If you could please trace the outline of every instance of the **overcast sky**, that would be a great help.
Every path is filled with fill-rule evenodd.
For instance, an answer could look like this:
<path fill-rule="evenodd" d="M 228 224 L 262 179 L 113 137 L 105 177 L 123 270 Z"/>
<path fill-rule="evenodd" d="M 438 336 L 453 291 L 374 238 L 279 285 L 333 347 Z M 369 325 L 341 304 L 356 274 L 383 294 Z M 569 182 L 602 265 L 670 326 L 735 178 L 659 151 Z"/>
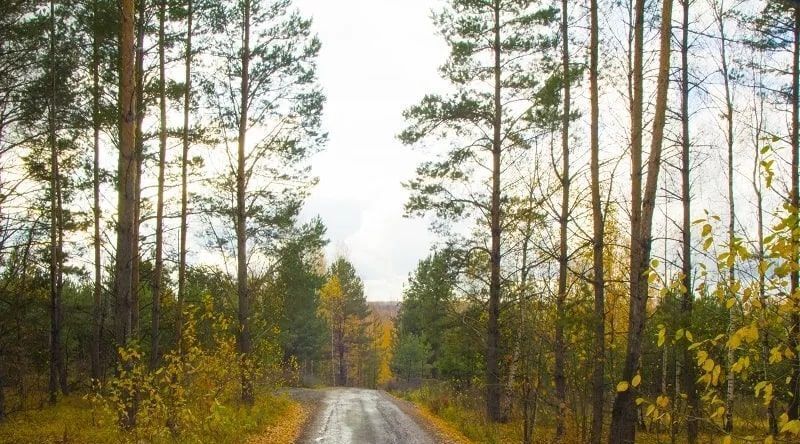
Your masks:
<path fill-rule="evenodd" d="M 319 215 L 328 228 L 328 258 L 343 253 L 352 261 L 364 281 L 368 300 L 399 300 L 409 273 L 427 253 L 433 240 L 424 221 L 402 217 L 407 194 L 401 183 L 411 178 L 422 154 L 400 144 L 395 137 L 403 127 L 402 111 L 419 100 L 424 94 L 436 91 L 443 84 L 436 69 L 445 61 L 447 52 L 430 19 L 431 6 L 436 4 L 429 0 L 296 0 L 295 5 L 307 16 L 313 17 L 314 27 L 322 42 L 318 76 L 327 96 L 324 125 L 329 134 L 329 141 L 325 150 L 313 159 L 313 172 L 321 180 L 303 210 L 304 219 Z"/>

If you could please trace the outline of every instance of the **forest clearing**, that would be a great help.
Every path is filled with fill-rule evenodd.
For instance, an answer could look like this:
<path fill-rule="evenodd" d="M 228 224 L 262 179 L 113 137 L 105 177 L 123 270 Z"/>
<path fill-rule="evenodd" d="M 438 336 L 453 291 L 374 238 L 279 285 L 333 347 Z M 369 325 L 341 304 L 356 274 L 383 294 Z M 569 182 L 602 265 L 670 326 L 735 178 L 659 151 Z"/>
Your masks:
<path fill-rule="evenodd" d="M 800 0 L 7 0 L 0 2 L 0 443 L 610 443 L 800 443 Z"/>

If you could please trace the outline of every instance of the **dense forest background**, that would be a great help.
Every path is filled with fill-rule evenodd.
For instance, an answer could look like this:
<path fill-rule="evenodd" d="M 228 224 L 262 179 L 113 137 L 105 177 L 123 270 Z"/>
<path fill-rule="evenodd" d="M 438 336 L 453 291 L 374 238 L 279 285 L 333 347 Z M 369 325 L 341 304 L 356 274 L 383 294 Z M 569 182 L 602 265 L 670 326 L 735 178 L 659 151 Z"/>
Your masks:
<path fill-rule="evenodd" d="M 429 221 L 438 241 L 409 278 L 400 305 L 367 303 L 359 273 L 345 256 L 326 261 L 324 221 L 298 216 L 312 187 L 311 160 L 328 138 L 322 127 L 325 93 L 315 74 L 321 45 L 309 14 L 296 10 L 289 0 L 9 0 L 0 5 L 0 433 L 24 433 L 14 418 L 35 410 L 53 418 L 69 405 L 91 413 L 91 426 L 134 440 L 202 439 L 278 408 L 281 387 L 335 385 L 387 388 L 419 404 L 479 442 L 647 442 L 796 442 L 800 437 L 800 6 L 791 1 L 723 0 L 631 1 L 452 0 L 436 3 L 432 17 L 451 53 L 439 70 L 447 85 L 402 112 L 407 125 L 397 138 L 425 155 L 416 175 L 407 181 L 406 213 Z"/>

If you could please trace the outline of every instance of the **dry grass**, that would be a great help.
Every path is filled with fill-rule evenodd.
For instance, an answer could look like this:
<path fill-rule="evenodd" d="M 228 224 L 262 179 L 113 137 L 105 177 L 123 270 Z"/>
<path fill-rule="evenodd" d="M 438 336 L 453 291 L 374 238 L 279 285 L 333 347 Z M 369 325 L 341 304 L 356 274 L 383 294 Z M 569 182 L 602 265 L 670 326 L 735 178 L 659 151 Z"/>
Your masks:
<path fill-rule="evenodd" d="M 426 406 L 417 404 L 416 406 L 419 413 L 422 417 L 436 428 L 438 432 L 446 438 L 450 444 L 473 444 L 473 441 L 468 438 L 450 423 L 439 417 L 430 411 Z"/>
<path fill-rule="evenodd" d="M 280 421 L 270 424 L 259 433 L 250 437 L 246 442 L 248 444 L 291 444 L 296 442 L 309 418 L 311 410 L 308 406 L 301 404 L 297 402 L 291 401 L 280 417 Z"/>
<path fill-rule="evenodd" d="M 145 430 L 137 430 L 133 433 L 121 432 L 116 425 L 115 418 L 108 412 L 101 409 L 92 409 L 92 404 L 78 396 L 71 396 L 61 400 L 57 405 L 15 413 L 0 424 L 0 444 L 100 444 L 145 442 L 154 443 L 188 444 L 213 442 L 220 444 L 262 444 L 286 444 L 295 442 L 309 414 L 308 408 L 283 396 L 261 395 L 254 407 L 245 407 L 235 403 L 218 405 L 215 409 L 214 418 L 206 423 L 206 429 L 201 436 L 167 436 L 148 436 Z"/>

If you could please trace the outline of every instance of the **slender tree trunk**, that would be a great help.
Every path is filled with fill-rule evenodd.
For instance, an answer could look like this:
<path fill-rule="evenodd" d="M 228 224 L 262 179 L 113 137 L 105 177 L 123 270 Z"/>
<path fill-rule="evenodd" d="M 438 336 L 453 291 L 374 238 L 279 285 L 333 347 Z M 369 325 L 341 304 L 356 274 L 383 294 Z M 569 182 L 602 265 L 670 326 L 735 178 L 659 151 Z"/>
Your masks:
<path fill-rule="evenodd" d="M 331 356 L 331 382 L 333 386 L 337 386 L 337 367 L 335 363 L 336 356 L 335 335 L 331 331 L 331 352 L 330 350 Z"/>
<path fill-rule="evenodd" d="M 668 393 L 668 352 L 669 350 L 666 344 L 661 349 L 662 358 L 661 373 L 661 393 L 666 396 Z M 669 333 L 667 330 L 667 336 Z"/>
<path fill-rule="evenodd" d="M 800 5 L 794 9 L 794 33 L 791 98 L 792 112 L 791 145 L 792 149 L 791 164 L 791 203 L 792 210 L 796 216 L 800 205 L 800 180 L 798 168 L 800 164 L 800 107 L 800 62 Z M 794 358 L 792 373 L 791 391 L 793 395 L 788 405 L 787 412 L 790 420 L 800 419 L 800 355 Z M 800 345 L 800 314 L 795 310 L 791 316 L 791 330 L 790 345 L 796 351 Z M 792 232 L 792 262 L 798 263 L 798 246 L 797 221 L 795 217 L 795 227 Z M 790 272 L 790 294 L 796 296 L 800 279 L 800 273 L 795 269 Z"/>
<path fill-rule="evenodd" d="M 338 368 L 338 386 L 347 386 L 347 369 L 345 353 L 344 334 L 344 320 L 337 334 L 337 346 Z"/>
<path fill-rule="evenodd" d="M 522 399 L 523 430 L 523 444 L 531 444 L 532 440 L 531 426 L 530 421 L 530 398 L 532 390 L 528 372 L 524 372 L 523 380 Z"/>
<path fill-rule="evenodd" d="M 642 167 L 642 76 L 644 0 L 636 0 L 636 10 L 634 48 L 634 70 L 633 74 L 634 92 L 631 110 L 632 124 L 632 174 L 631 269 L 630 280 L 631 294 L 626 355 L 623 369 L 622 380 L 631 381 L 638 371 L 646 316 L 650 253 L 652 245 L 652 223 L 661 159 L 668 93 L 671 43 L 672 0 L 663 0 L 657 91 L 652 137 L 644 194 L 641 189 Z M 612 412 L 610 443 L 614 444 L 635 442 L 637 415 L 634 390 L 630 389 L 617 393 Z"/>
<path fill-rule="evenodd" d="M 183 123 L 181 169 L 181 199 L 178 282 L 177 320 L 176 324 L 178 349 L 182 351 L 183 319 L 183 306 L 185 299 L 187 241 L 188 185 L 188 166 L 191 99 L 192 38 L 193 26 L 193 0 L 187 0 L 187 24 L 185 66 L 185 84 L 183 110 Z"/>
<path fill-rule="evenodd" d="M 729 205 L 729 222 L 728 231 L 729 253 L 734 254 L 733 246 L 735 241 L 735 203 L 733 185 L 733 164 L 734 130 L 733 125 L 734 114 L 730 81 L 730 75 L 727 57 L 727 40 L 724 23 L 724 6 L 722 2 L 716 12 L 720 34 L 721 56 L 721 66 L 725 96 L 725 110 L 724 117 L 726 121 L 726 138 L 728 181 L 727 186 Z M 735 393 L 735 375 L 731 369 L 734 364 L 735 356 L 733 348 L 726 348 L 726 390 L 724 428 L 729 435 L 733 429 L 733 405 Z M 732 334 L 735 329 L 734 306 L 729 310 L 728 333 Z M 733 263 L 728 270 L 728 287 L 732 287 L 736 277 Z"/>
<path fill-rule="evenodd" d="M 766 259 L 765 255 L 763 198 L 761 182 L 761 148 L 764 119 L 764 95 L 755 91 L 754 96 L 759 98 L 754 107 L 756 121 L 754 139 L 753 186 L 756 200 L 757 236 L 757 247 L 759 264 Z M 769 380 L 769 355 L 770 351 L 769 322 L 767 318 L 763 316 L 761 327 L 761 347 L 762 373 L 763 380 Z M 762 312 L 767 311 L 766 284 L 765 272 L 759 266 L 758 277 L 758 297 Z M 768 424 L 771 435 L 778 435 L 778 426 L 775 413 L 774 398 L 767 404 Z"/>
<path fill-rule="evenodd" d="M 516 377 L 518 364 L 521 356 L 525 329 L 522 327 L 526 325 L 525 306 L 525 295 L 527 294 L 528 266 L 528 246 L 532 229 L 532 223 L 529 218 L 526 222 L 525 234 L 522 249 L 521 268 L 519 286 L 521 293 L 518 303 L 519 309 L 519 324 L 520 326 L 517 330 L 517 335 L 511 360 L 509 364 L 506 386 L 504 395 L 501 401 L 501 412 L 504 422 L 510 418 L 512 411 L 512 401 L 514 398 L 514 385 Z"/>
<path fill-rule="evenodd" d="M 135 175 L 135 200 L 133 234 L 133 262 L 132 266 L 131 321 L 132 335 L 138 339 L 140 332 L 139 312 L 140 304 L 140 251 L 139 236 L 141 220 L 141 183 L 144 154 L 143 123 L 145 112 L 144 89 L 144 39 L 146 28 L 146 0 L 137 0 L 137 18 L 136 55 L 135 67 L 136 77 L 135 86 L 138 99 L 137 106 L 135 137 L 135 149 L 137 157 Z"/>
<path fill-rule="evenodd" d="M 135 135 L 137 102 L 135 79 L 134 4 L 133 0 L 121 0 L 120 51 L 120 121 L 119 150 L 119 196 L 116 269 L 116 307 L 115 338 L 118 347 L 125 347 L 131 337 L 132 319 L 132 269 L 134 258 L 133 244 L 136 186 L 135 179 L 137 158 L 135 150 Z M 135 410 L 122 418 L 122 426 L 130 429 L 135 423 Z"/>
<path fill-rule="evenodd" d="M 100 354 L 101 340 L 102 290 L 100 220 L 101 216 L 100 203 L 100 175 L 99 170 L 100 144 L 99 140 L 100 134 L 100 80 L 99 71 L 100 61 L 99 44 L 97 27 L 99 22 L 97 0 L 93 4 L 93 22 L 94 28 L 92 44 L 92 118 L 94 155 L 93 160 L 93 223 L 94 233 L 93 237 L 94 257 L 94 279 L 92 317 L 91 372 L 92 379 L 99 382 L 103 373 Z"/>
<path fill-rule="evenodd" d="M 486 369 L 487 399 L 487 415 L 490 420 L 496 422 L 501 420 L 500 401 L 502 389 L 499 374 L 500 334 L 499 330 L 500 280 L 501 253 L 500 246 L 501 239 L 500 206 L 501 183 L 500 176 L 501 172 L 502 132 L 501 67 L 500 4 L 499 0 L 495 0 L 493 4 L 494 22 L 494 111 L 492 157 L 492 188 L 490 218 L 491 232 L 491 248 L 490 281 L 488 311 Z"/>
<path fill-rule="evenodd" d="M 57 400 L 59 386 L 64 394 L 68 394 L 61 327 L 63 320 L 61 299 L 62 295 L 63 237 L 61 232 L 63 228 L 61 201 L 61 182 L 59 166 L 59 152 L 57 136 L 57 85 L 55 44 L 56 40 L 56 22 L 54 0 L 49 3 L 50 19 L 50 64 L 51 90 L 50 103 L 48 107 L 48 139 L 51 159 L 50 192 L 51 215 L 50 224 L 50 312 L 51 321 L 50 338 L 50 355 L 49 400 L 53 405 Z"/>
<path fill-rule="evenodd" d="M 563 109 L 561 134 L 562 152 L 562 168 L 560 175 L 562 191 L 561 210 L 559 220 L 559 265 L 558 292 L 556 302 L 556 316 L 554 354 L 554 375 L 556 398 L 558 413 L 556 417 L 556 441 L 560 442 L 563 438 L 565 431 L 565 419 L 567 415 L 566 380 L 564 371 L 566 348 L 564 336 L 564 325 L 566 320 L 565 305 L 567 294 L 568 255 L 567 232 L 569 216 L 570 168 L 569 132 L 571 99 L 569 44 L 568 27 L 568 0 L 562 0 L 561 23 L 562 53 Z"/>
<path fill-rule="evenodd" d="M 515 380 L 517 376 L 517 366 L 520 358 L 522 345 L 524 340 L 524 329 L 520 327 L 517 332 L 511 359 L 508 365 L 508 372 L 506 380 L 505 391 L 501 400 L 501 414 L 503 422 L 507 421 L 511 417 L 513 406 L 515 384 Z M 522 299 L 519 300 L 519 326 L 525 325 L 525 308 Z"/>
<path fill-rule="evenodd" d="M 642 142 L 643 56 L 644 0 L 635 0 L 633 30 L 633 68 L 630 75 L 632 87 L 631 104 L 631 229 L 630 274 L 630 303 L 628 341 L 622 376 L 622 380 L 631 381 L 639 365 L 640 343 L 638 338 L 643 332 L 643 319 L 640 319 L 640 294 L 641 276 L 644 271 L 641 266 L 643 253 L 641 235 L 642 166 Z M 628 391 L 616 394 L 613 408 L 609 443 L 614 444 L 634 442 L 637 413 L 632 394 Z"/>
<path fill-rule="evenodd" d="M 600 444 L 602 437 L 605 384 L 604 378 L 605 372 L 605 296 L 604 292 L 605 274 L 603 257 L 604 247 L 604 222 L 600 190 L 599 135 L 599 95 L 598 76 L 599 46 L 598 0 L 590 0 L 590 63 L 589 67 L 590 87 L 590 117 L 591 121 L 590 138 L 591 158 L 590 162 L 593 228 L 593 277 L 592 281 L 594 294 L 594 338 L 592 380 L 592 418 L 590 434 L 590 444 Z"/>
<path fill-rule="evenodd" d="M 246 188 L 245 165 L 245 152 L 248 118 L 249 91 L 250 33 L 250 21 L 251 7 L 250 0 L 243 0 L 244 10 L 242 27 L 243 35 L 243 44 L 241 54 L 241 102 L 238 141 L 236 226 L 237 236 L 237 284 L 239 304 L 238 312 L 240 327 L 238 338 L 239 351 L 242 356 L 242 390 L 241 397 L 243 402 L 252 405 L 254 401 L 254 391 L 252 378 L 250 374 L 250 361 L 251 345 L 249 316 L 250 316 L 247 276 L 247 252 L 246 207 L 245 194 Z"/>
<path fill-rule="evenodd" d="M 163 265 L 163 231 L 164 193 L 164 182 L 166 155 L 167 131 L 166 96 L 165 55 L 165 36 L 166 0 L 161 0 L 159 4 L 159 105 L 160 117 L 159 140 L 159 162 L 156 216 L 156 235 L 155 258 L 152 295 L 151 344 L 150 367 L 155 368 L 159 361 L 159 347 L 161 304 Z"/>
<path fill-rule="evenodd" d="M 690 135 L 689 108 L 689 92 L 690 88 L 689 79 L 688 53 L 689 19 L 689 0 L 681 0 L 683 13 L 681 51 L 681 126 L 682 130 L 681 173 L 681 198 L 683 206 L 682 235 L 682 279 L 683 291 L 681 301 L 681 325 L 687 332 L 691 326 L 694 297 L 692 277 L 691 194 L 690 170 L 691 172 L 690 155 L 691 142 Z M 687 346 L 682 348 L 682 367 L 681 371 L 682 381 L 687 398 L 687 441 L 691 444 L 697 443 L 698 429 L 699 401 L 696 386 L 696 375 L 693 355 Z"/>
<path fill-rule="evenodd" d="M 58 354 L 59 360 L 59 381 L 62 394 L 69 395 L 69 390 L 67 370 L 67 357 L 64 348 L 62 335 L 62 331 L 64 320 L 64 314 L 62 301 L 63 289 L 63 279 L 64 257 L 63 249 L 64 243 L 63 199 L 63 192 L 61 186 L 61 177 L 56 166 L 56 176 L 58 179 L 56 183 L 56 210 L 58 231 L 57 234 L 57 244 L 58 270 L 56 284 L 58 298 L 57 309 L 57 318 L 59 327 L 58 342 L 59 350 Z"/>
<path fill-rule="evenodd" d="M 6 412 L 5 404 L 6 404 L 5 400 L 4 389 L 5 379 L 4 379 L 2 371 L 0 371 L 0 424 L 4 421 L 6 417 L 5 410 Z M 0 351 L 0 357 L 3 357 L 5 354 Z"/>

